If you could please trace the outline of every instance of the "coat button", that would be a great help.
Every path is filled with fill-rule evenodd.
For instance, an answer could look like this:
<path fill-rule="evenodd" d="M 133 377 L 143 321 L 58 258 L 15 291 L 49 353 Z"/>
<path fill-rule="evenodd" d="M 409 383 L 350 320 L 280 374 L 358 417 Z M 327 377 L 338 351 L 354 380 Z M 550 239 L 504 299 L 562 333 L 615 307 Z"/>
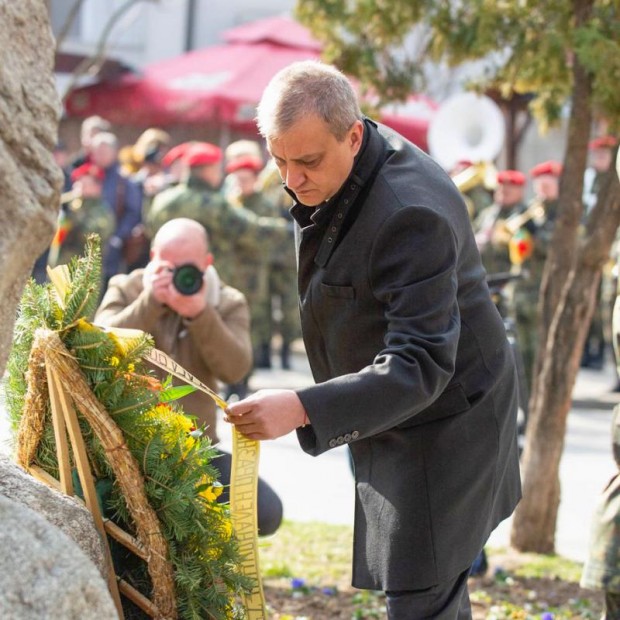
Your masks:
<path fill-rule="evenodd" d="M 359 431 L 356 430 L 351 433 L 351 438 L 354 440 L 358 438 L 359 436 Z"/>
<path fill-rule="evenodd" d="M 347 443 L 351 441 L 352 437 L 352 435 L 348 433 L 344 435 L 344 441 L 347 442 Z"/>
<path fill-rule="evenodd" d="M 337 445 L 342 445 L 344 442 L 344 438 L 343 436 L 339 436 L 336 441 Z"/>
<path fill-rule="evenodd" d="M 329 447 L 333 448 L 337 446 L 337 444 L 336 439 L 334 439 L 332 438 L 328 443 Z"/>

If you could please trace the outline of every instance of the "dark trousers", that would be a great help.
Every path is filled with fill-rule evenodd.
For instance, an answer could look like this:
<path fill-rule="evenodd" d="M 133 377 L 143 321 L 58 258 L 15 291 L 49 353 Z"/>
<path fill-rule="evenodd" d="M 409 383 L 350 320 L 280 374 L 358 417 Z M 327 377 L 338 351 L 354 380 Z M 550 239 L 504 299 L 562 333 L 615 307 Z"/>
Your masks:
<path fill-rule="evenodd" d="M 257 510 L 258 532 L 261 536 L 269 535 L 273 534 L 277 530 L 281 523 L 283 515 L 283 506 L 279 497 L 271 487 L 263 480 L 259 476 L 257 487 Z M 220 450 L 220 456 L 212 460 L 211 464 L 219 470 L 220 474 L 220 481 L 224 486 L 224 491 L 220 496 L 219 501 L 224 502 L 229 502 L 229 488 L 231 476 L 232 454 Z"/>
<path fill-rule="evenodd" d="M 467 569 L 455 579 L 448 582 L 444 582 L 427 589 L 410 591 L 386 591 L 386 597 L 388 620 L 471 620 L 472 616 L 467 583 L 470 569 Z"/>

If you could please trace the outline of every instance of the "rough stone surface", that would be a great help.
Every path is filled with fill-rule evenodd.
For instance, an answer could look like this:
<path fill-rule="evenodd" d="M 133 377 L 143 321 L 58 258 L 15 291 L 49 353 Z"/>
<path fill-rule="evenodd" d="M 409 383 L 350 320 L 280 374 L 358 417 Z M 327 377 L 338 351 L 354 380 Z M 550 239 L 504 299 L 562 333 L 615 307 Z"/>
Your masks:
<path fill-rule="evenodd" d="M 4 551 L 0 555 L 0 619 L 9 620 L 117 620 L 118 616 L 106 584 L 94 565 L 71 539 L 41 516 L 27 507 L 0 495 L 0 548 Z"/>
<path fill-rule="evenodd" d="M 38 256 L 51 241 L 57 217 L 62 175 L 51 154 L 57 138 L 60 104 L 53 77 L 54 44 L 45 0 L 0 0 L 0 228 L 0 263 L 3 267 L 0 282 L 0 314 L 4 319 L 0 335 L 0 376 L 4 370 L 12 339 L 13 318 L 26 281 Z"/>
<path fill-rule="evenodd" d="M 73 540 L 91 560 L 105 579 L 107 572 L 107 565 L 103 542 L 95 526 L 91 515 L 84 505 L 77 500 L 54 490 L 35 479 L 5 456 L 0 456 L 0 494 L 35 511 Z"/>

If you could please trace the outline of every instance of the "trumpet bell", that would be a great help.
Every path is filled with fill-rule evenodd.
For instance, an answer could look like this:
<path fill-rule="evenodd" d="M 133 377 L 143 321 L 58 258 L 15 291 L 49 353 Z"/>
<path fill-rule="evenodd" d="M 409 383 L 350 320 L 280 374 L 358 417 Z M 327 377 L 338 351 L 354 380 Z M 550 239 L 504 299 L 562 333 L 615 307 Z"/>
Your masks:
<path fill-rule="evenodd" d="M 468 92 L 456 95 L 448 99 L 435 114 L 429 127 L 428 140 L 430 155 L 446 170 L 451 170 L 461 160 L 469 160 L 473 162 L 491 162 L 500 154 L 505 138 L 505 122 L 501 110 L 489 97 Z"/>

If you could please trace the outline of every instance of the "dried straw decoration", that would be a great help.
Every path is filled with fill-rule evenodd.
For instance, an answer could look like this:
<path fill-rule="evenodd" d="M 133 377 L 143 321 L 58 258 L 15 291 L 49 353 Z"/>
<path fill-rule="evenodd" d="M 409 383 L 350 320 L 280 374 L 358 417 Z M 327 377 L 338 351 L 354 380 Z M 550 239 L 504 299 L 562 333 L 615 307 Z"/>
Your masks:
<path fill-rule="evenodd" d="M 91 427 L 104 449 L 108 460 L 125 499 L 136 528 L 137 537 L 144 550 L 144 555 L 152 584 L 152 601 L 157 609 L 156 620 L 176 620 L 177 614 L 173 570 L 168 558 L 168 545 L 162 533 L 159 521 L 146 496 L 143 477 L 139 465 L 129 450 L 122 432 L 89 388 L 77 363 L 66 348 L 57 333 L 48 329 L 38 329 L 35 334 L 30 360 L 27 397 L 17 439 L 17 451 L 19 463 L 28 469 L 32 461 L 42 434 L 48 391 L 45 364 L 50 365 L 61 379 L 65 388 Z"/>

